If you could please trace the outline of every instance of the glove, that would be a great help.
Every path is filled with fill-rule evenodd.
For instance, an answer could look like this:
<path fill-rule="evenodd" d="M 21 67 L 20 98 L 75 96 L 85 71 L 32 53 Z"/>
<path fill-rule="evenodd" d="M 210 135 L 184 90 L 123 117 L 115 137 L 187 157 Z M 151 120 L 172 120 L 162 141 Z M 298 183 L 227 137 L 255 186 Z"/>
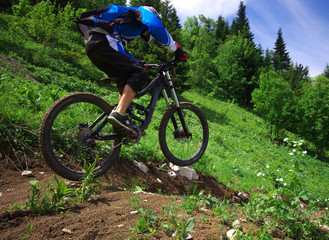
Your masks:
<path fill-rule="evenodd" d="M 188 54 L 180 48 L 178 47 L 176 51 L 175 52 L 175 58 L 177 62 L 186 62 L 187 60 Z"/>
<path fill-rule="evenodd" d="M 138 62 L 141 66 L 145 68 L 146 66 L 147 68 L 147 64 L 146 61 L 142 60 L 138 60 Z"/>

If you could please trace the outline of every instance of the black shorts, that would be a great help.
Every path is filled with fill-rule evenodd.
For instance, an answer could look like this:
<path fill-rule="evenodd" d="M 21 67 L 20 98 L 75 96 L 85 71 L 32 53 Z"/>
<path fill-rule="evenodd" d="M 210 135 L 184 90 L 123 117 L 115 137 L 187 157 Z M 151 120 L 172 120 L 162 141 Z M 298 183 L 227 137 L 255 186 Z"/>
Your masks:
<path fill-rule="evenodd" d="M 143 89 L 143 88 L 149 80 L 148 74 L 144 67 L 137 62 L 133 59 L 113 49 L 109 44 L 108 40 L 104 34 L 93 32 L 90 39 L 86 45 L 86 51 L 88 56 L 95 66 L 108 75 L 108 77 L 117 82 L 119 90 L 122 90 L 127 83 L 136 93 L 137 93 Z"/>

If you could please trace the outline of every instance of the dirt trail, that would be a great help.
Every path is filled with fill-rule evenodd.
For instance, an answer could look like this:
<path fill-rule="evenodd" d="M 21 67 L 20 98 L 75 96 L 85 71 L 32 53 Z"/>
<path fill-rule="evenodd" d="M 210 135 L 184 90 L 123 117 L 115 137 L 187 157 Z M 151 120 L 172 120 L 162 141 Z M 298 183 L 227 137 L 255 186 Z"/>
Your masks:
<path fill-rule="evenodd" d="M 171 178 L 167 171 L 159 169 L 156 165 L 149 165 L 150 170 L 147 174 L 139 170 L 131 161 L 123 160 L 118 161 L 108 172 L 109 179 L 101 181 L 103 186 L 108 187 L 88 202 L 81 203 L 64 217 L 59 213 L 52 213 L 39 215 L 32 211 L 15 211 L 9 212 L 5 211 L 15 201 L 19 206 L 25 203 L 30 181 L 36 179 L 43 183 L 52 179 L 53 172 L 49 168 L 41 159 L 35 159 L 30 169 L 34 175 L 30 177 L 22 176 L 20 171 L 1 166 L 0 177 L 0 190 L 1 194 L 0 201 L 0 239 L 19 239 L 23 238 L 36 239 L 124 239 L 132 234 L 131 227 L 135 226 L 139 218 L 138 213 L 131 214 L 133 210 L 129 201 L 134 194 L 129 191 L 122 190 L 128 187 L 126 180 L 132 181 L 140 179 L 138 183 L 146 185 L 145 193 L 139 193 L 143 207 L 153 211 L 160 217 L 163 206 L 172 206 L 174 195 L 178 205 L 184 193 L 188 194 L 193 184 L 197 184 L 199 190 L 221 199 L 226 195 L 226 199 L 237 200 L 237 192 L 218 182 L 212 177 L 199 174 L 200 179 L 196 181 L 191 181 L 183 177 Z M 195 239 L 206 239 L 211 236 L 220 236 L 220 230 L 218 221 L 208 209 L 188 215 L 185 211 L 186 218 L 194 216 L 197 220 L 192 234 Z M 151 238 L 160 239 L 173 239 L 166 235 L 165 230 L 160 228 Z M 28 228 L 29 225 L 33 227 L 31 233 Z M 5 163 L 4 158 L 0 162 Z"/>

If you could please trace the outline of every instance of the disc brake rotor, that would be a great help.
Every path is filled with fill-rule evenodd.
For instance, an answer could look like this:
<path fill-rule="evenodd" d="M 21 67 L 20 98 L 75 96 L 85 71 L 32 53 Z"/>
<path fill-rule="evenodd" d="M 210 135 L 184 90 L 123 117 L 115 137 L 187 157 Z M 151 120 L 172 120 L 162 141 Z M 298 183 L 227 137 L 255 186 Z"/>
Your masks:
<path fill-rule="evenodd" d="M 82 129 L 81 129 L 77 136 L 77 140 L 83 144 L 86 144 L 87 142 L 88 137 L 92 132 L 93 131 L 89 128 L 84 128 Z"/>

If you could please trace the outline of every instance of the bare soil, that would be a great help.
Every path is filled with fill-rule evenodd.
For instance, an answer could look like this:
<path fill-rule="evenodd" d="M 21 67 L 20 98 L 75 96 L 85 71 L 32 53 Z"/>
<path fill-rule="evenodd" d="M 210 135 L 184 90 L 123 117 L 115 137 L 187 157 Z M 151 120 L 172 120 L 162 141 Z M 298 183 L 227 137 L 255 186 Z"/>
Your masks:
<path fill-rule="evenodd" d="M 135 193 L 124 189 L 130 188 L 126 180 L 133 182 L 139 179 L 138 184 L 146 184 L 145 192 L 139 193 L 143 206 L 153 211 L 160 217 L 163 206 L 172 206 L 173 201 L 180 202 L 184 194 L 188 194 L 193 184 L 197 184 L 197 189 L 220 199 L 225 198 L 232 201 L 241 201 L 238 197 L 237 192 L 218 182 L 212 177 L 198 173 L 200 179 L 196 181 L 191 181 L 184 177 L 171 178 L 167 171 L 159 169 L 157 165 L 151 163 L 147 165 L 151 170 L 145 174 L 130 161 L 121 159 L 107 173 L 108 178 L 101 178 L 102 191 L 98 193 L 90 200 L 80 204 L 69 211 L 65 217 L 60 213 L 54 212 L 40 215 L 31 210 L 7 210 L 14 203 L 24 206 L 31 180 L 39 180 L 42 184 L 53 179 L 53 172 L 44 162 L 41 158 L 29 159 L 29 170 L 33 172 L 31 177 L 23 176 L 14 160 L 2 152 L 0 158 L 1 167 L 0 174 L 0 239 L 19 239 L 23 238 L 34 239 L 125 239 L 133 234 L 131 230 L 139 219 L 139 215 L 133 212 L 132 206 L 129 201 Z M 187 219 L 194 216 L 196 220 L 195 227 L 191 234 L 194 239 L 205 239 L 212 238 L 217 239 L 229 229 L 229 225 L 221 227 L 218 219 L 207 209 L 190 214 L 183 213 Z M 159 227 L 156 233 L 150 236 L 151 239 L 173 239 L 170 234 L 166 234 L 164 228 Z M 29 231 L 28 225 L 33 226 L 32 231 Z"/>

